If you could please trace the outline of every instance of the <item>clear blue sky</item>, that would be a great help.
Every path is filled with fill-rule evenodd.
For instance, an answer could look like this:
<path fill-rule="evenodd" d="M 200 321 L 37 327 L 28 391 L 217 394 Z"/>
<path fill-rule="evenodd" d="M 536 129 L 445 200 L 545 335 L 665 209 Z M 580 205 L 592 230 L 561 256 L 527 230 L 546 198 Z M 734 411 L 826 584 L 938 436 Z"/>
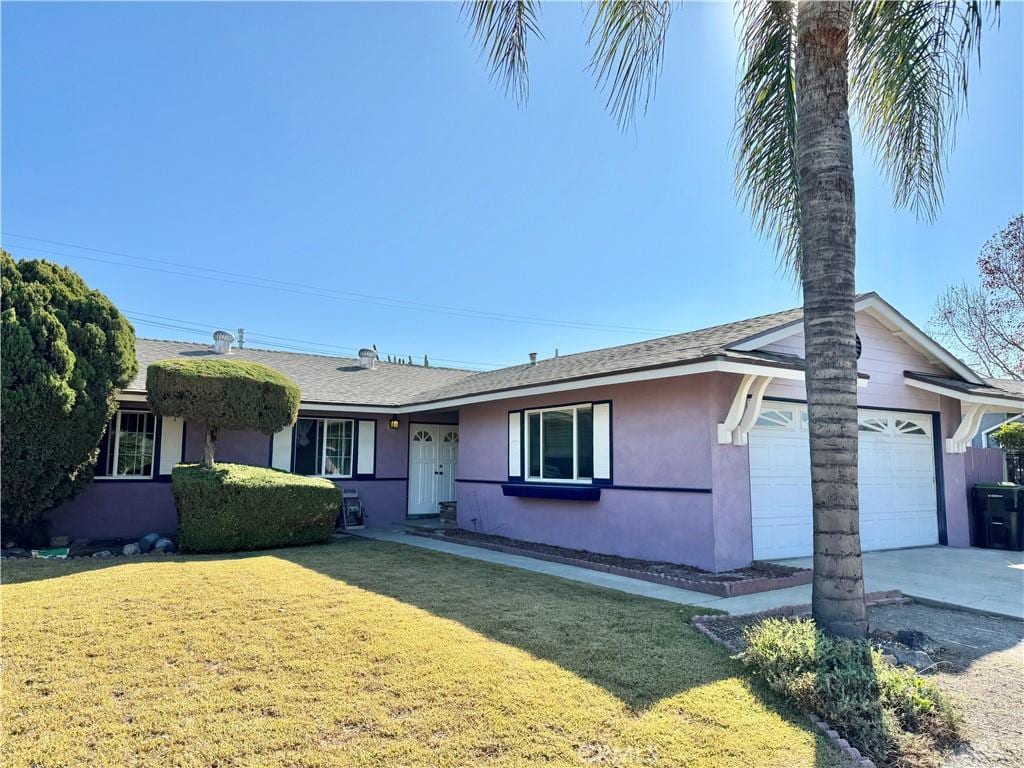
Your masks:
<path fill-rule="evenodd" d="M 490 364 L 524 362 L 528 352 L 576 351 L 659 335 L 484 319 L 348 300 L 370 297 L 588 324 L 684 330 L 794 306 L 800 298 L 735 201 L 730 150 L 736 57 L 731 4 L 685 4 L 674 19 L 657 100 L 632 133 L 617 130 L 587 72 L 586 24 L 580 3 L 549 5 L 542 12 L 545 39 L 531 48 L 531 103 L 520 110 L 490 82 L 453 4 L 4 3 L 2 9 L 2 242 L 18 257 L 42 256 L 70 264 L 125 311 L 189 321 L 188 330 L 135 323 L 140 336 L 208 339 L 207 324 L 267 335 L 303 340 L 286 343 L 331 353 L 374 343 L 384 352 Z M 962 121 L 941 217 L 932 225 L 890 208 L 891 196 L 867 152 L 857 147 L 858 288 L 878 291 L 920 324 L 927 323 L 936 296 L 950 283 L 974 279 L 978 247 L 1022 207 L 1022 49 L 1022 6 L 1009 3 L 998 31 L 986 30 L 982 70 L 974 75 L 970 116 Z M 251 274 L 319 287 L 278 291 L 111 264 L 95 259 L 183 272 L 189 270 L 140 258 L 222 270 L 227 281 Z M 129 257 L 23 239 L 10 233 L 118 253 Z"/>

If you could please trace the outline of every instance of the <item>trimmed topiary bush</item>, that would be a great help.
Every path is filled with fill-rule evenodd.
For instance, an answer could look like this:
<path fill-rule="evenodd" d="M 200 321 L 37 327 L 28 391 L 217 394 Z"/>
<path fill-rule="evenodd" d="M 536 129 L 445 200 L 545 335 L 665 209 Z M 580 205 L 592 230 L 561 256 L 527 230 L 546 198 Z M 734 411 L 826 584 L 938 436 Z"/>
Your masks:
<path fill-rule="evenodd" d="M 852 744 L 880 765 L 903 766 L 929 766 L 938 764 L 937 750 L 953 746 L 961 740 L 961 718 L 951 701 L 934 683 L 920 676 L 912 668 L 892 666 L 867 641 L 828 637 L 818 630 L 813 621 L 770 618 L 748 629 L 745 634 L 748 646 L 741 659 L 760 673 L 772 688 L 787 696 L 803 709 L 818 714 Z"/>
<path fill-rule="evenodd" d="M 309 544 L 326 541 L 334 531 L 340 504 L 340 490 L 327 479 L 301 476 L 266 468 L 224 463 L 210 468 L 195 464 L 179 464 L 172 470 L 172 487 L 179 518 L 179 549 L 191 552 L 239 551 Z"/>
<path fill-rule="evenodd" d="M 100 438 L 116 408 L 115 391 L 128 385 L 137 372 L 134 329 L 103 294 L 90 288 L 73 270 L 42 260 L 15 261 L 8 252 L 0 250 L 0 311 L 2 315 L 2 407 L 0 425 L 2 436 L 2 521 L 4 539 L 33 544 L 46 538 L 43 513 L 73 496 L 92 479 Z"/>
<path fill-rule="evenodd" d="M 147 370 L 147 389 L 149 402 L 158 415 L 177 417 L 206 424 L 207 433 L 203 465 L 213 467 L 216 437 L 218 429 L 257 430 L 269 435 L 296 422 L 301 392 L 295 382 L 270 367 L 249 361 L 204 359 L 198 360 L 171 359 L 151 364 Z"/>

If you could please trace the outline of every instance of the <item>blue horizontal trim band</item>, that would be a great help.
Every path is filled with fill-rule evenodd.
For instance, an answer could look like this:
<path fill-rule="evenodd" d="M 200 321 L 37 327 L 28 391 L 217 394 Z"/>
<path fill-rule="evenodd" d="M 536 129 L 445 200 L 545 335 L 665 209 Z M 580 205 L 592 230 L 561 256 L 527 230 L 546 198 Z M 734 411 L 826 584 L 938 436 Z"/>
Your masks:
<path fill-rule="evenodd" d="M 568 485 L 555 487 L 581 487 L 588 488 L 592 487 L 602 489 L 630 491 L 665 492 L 712 494 L 712 488 L 684 487 L 642 486 L 629 485 L 601 484 L 596 481 L 594 485 Z M 536 486 L 544 484 L 530 482 L 498 480 L 468 479 L 456 479 L 457 483 L 509 485 L 523 485 Z M 551 487 L 549 484 L 543 487 Z"/>
<path fill-rule="evenodd" d="M 600 499 L 601 487 L 589 485 L 547 485 L 535 483 L 503 483 L 501 487 L 505 496 L 567 500 L 595 501 Z"/>

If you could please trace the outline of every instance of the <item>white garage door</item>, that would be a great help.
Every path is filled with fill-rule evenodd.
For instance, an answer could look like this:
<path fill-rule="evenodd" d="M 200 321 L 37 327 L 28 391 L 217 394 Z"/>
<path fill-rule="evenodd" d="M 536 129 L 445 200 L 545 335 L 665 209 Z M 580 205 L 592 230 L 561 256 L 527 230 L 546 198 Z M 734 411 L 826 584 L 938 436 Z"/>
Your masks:
<path fill-rule="evenodd" d="M 931 417 L 927 414 L 897 413 L 862 409 L 859 414 L 860 430 L 859 476 L 862 550 L 872 550 L 937 544 L 938 540 L 934 454 Z M 749 435 L 749 446 L 754 559 L 760 560 L 812 555 L 812 513 L 806 405 L 766 402 L 759 418 Z"/>

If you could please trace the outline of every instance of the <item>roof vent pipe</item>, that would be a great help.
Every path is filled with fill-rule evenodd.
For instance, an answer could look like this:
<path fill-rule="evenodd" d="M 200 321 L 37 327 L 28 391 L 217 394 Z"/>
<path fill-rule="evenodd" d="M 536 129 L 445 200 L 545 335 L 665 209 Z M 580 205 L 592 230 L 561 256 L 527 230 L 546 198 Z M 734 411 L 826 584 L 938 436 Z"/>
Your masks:
<path fill-rule="evenodd" d="M 530 365 L 534 367 L 537 363 L 537 353 L 535 352 L 530 352 L 529 355 Z"/>
<path fill-rule="evenodd" d="M 213 349 L 218 354 L 230 354 L 232 342 L 234 341 L 234 336 L 226 331 L 218 330 L 213 333 L 214 342 Z"/>
<path fill-rule="evenodd" d="M 373 349 L 369 348 L 363 348 L 359 350 L 358 355 L 359 367 L 363 369 L 376 369 L 377 352 Z"/>

